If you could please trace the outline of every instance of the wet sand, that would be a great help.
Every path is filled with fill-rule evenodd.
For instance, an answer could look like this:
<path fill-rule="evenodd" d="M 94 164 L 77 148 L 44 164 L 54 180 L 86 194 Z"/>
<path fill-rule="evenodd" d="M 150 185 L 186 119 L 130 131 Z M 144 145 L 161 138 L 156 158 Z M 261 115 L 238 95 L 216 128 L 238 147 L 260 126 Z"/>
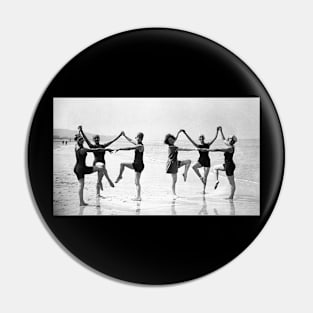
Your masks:
<path fill-rule="evenodd" d="M 211 172 L 208 177 L 206 194 L 202 195 L 202 183 L 190 167 L 187 183 L 183 181 L 182 168 L 178 175 L 177 190 L 178 198 L 174 201 L 171 195 L 171 176 L 165 173 L 165 162 L 160 164 L 151 160 L 145 160 L 145 169 L 142 174 L 141 182 L 142 188 L 142 201 L 138 202 L 130 200 L 135 196 L 134 174 L 132 170 L 126 169 L 122 180 L 112 189 L 103 177 L 104 190 L 101 198 L 96 198 L 96 189 L 97 173 L 90 174 L 85 176 L 85 185 L 84 198 L 88 205 L 80 208 L 78 197 L 78 182 L 73 172 L 75 162 L 74 145 L 56 147 L 54 151 L 54 214 L 59 216 L 68 215 L 211 215 L 259 215 L 259 184 L 254 182 L 236 179 L 237 188 L 233 202 L 225 199 L 229 194 L 229 184 L 227 178 L 221 175 L 219 187 L 214 191 L 215 175 Z M 120 162 L 132 162 L 133 152 L 128 151 L 115 154 L 106 154 L 106 166 L 111 179 L 115 180 L 118 174 Z M 91 164 L 94 156 L 90 154 L 87 159 L 87 164 Z M 180 159 L 184 159 L 182 152 Z"/>

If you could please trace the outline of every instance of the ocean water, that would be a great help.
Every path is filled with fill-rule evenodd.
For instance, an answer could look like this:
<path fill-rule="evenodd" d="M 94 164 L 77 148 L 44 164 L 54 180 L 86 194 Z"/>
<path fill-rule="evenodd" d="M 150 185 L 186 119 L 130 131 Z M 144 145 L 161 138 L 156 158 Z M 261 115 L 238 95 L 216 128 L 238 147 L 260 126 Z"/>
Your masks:
<path fill-rule="evenodd" d="M 95 195 L 95 189 L 97 178 L 97 173 L 90 174 L 85 176 L 85 184 L 84 199 L 90 204 L 86 207 L 79 207 L 78 194 L 78 182 L 73 170 L 75 163 L 74 142 L 64 145 L 56 140 L 53 144 L 54 158 L 53 164 L 54 168 L 54 185 L 53 198 L 55 215 L 126 215 L 142 214 L 147 215 L 196 215 L 259 215 L 259 172 L 260 162 L 259 157 L 260 149 L 258 140 L 240 140 L 236 145 L 234 160 L 236 164 L 235 178 L 237 187 L 234 202 L 223 200 L 229 193 L 229 185 L 224 174 L 221 174 L 221 182 L 217 190 L 213 189 L 215 178 L 212 172 L 208 176 L 207 195 L 202 196 L 202 184 L 191 168 L 189 172 L 187 182 L 183 181 L 182 175 L 183 169 L 180 170 L 177 184 L 177 192 L 180 197 L 174 201 L 171 196 L 171 175 L 165 174 L 165 169 L 167 157 L 167 146 L 161 142 L 157 141 L 144 142 L 145 146 L 144 160 L 145 166 L 141 179 L 143 201 L 139 203 L 130 200 L 135 195 L 134 174 L 133 170 L 125 169 L 122 180 L 113 188 L 109 187 L 107 180 L 103 178 L 104 191 L 102 192 L 103 198 L 97 199 Z M 134 151 L 121 151 L 117 153 L 106 153 L 106 167 L 110 177 L 114 182 L 119 172 L 119 163 L 124 162 L 133 162 Z M 189 152 L 179 152 L 179 160 L 190 159 L 193 163 L 197 161 L 199 154 L 196 150 Z M 211 165 L 222 164 L 224 159 L 223 153 L 218 152 L 210 153 Z M 131 145 L 123 139 L 111 145 L 112 149 Z M 177 146 L 187 148 L 194 148 L 189 142 L 181 139 L 177 141 Z M 88 153 L 86 163 L 91 166 L 93 161 L 93 153 Z M 216 141 L 212 148 L 224 147 L 222 141 Z"/>

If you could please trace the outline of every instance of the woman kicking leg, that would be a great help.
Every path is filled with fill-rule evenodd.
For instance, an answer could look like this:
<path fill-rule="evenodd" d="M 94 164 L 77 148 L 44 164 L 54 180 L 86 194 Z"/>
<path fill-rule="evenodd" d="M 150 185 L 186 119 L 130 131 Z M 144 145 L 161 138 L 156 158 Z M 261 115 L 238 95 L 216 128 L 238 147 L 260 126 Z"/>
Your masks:
<path fill-rule="evenodd" d="M 102 171 L 103 171 L 103 165 L 96 166 L 90 167 L 86 166 L 86 162 L 87 152 L 93 152 L 97 151 L 106 150 L 101 148 L 95 149 L 87 149 L 83 147 L 84 139 L 79 135 L 75 136 L 75 138 L 77 142 L 77 146 L 76 144 L 75 149 L 76 163 L 74 169 L 74 173 L 75 173 L 79 182 L 79 192 L 78 190 L 80 205 L 84 206 L 88 204 L 83 200 L 83 195 L 85 179 L 84 179 L 86 174 L 90 174 L 97 171 L 97 172 Z"/>
<path fill-rule="evenodd" d="M 105 166 L 105 151 L 109 151 L 111 152 L 114 150 L 108 149 L 107 150 L 97 151 L 94 152 L 94 160 L 93 165 L 99 166 L 99 165 L 104 169 L 102 171 L 98 171 L 98 179 L 96 187 L 96 192 L 97 196 L 100 196 L 100 190 L 103 190 L 102 179 L 104 175 L 112 188 L 114 185 L 109 176 Z M 93 136 L 94 144 L 91 143 L 83 131 L 82 126 L 78 126 L 78 128 L 79 132 L 86 142 L 89 147 L 89 148 L 96 149 L 94 148 L 98 149 L 100 148 L 104 149 L 106 148 L 117 140 L 122 136 L 122 132 L 112 140 L 103 144 L 100 144 L 100 136 L 98 135 Z M 100 165 L 101 164 L 102 162 L 103 166 Z"/>
<path fill-rule="evenodd" d="M 203 184 L 203 194 L 205 194 L 207 179 L 210 169 L 210 164 L 211 164 L 208 151 L 203 151 L 199 150 L 199 158 L 198 160 L 192 167 L 197 176 L 198 176 Z M 207 142 L 206 144 L 204 135 L 199 135 L 199 140 L 200 144 L 195 143 L 191 137 L 189 136 L 185 130 L 181 130 L 186 136 L 189 141 L 197 148 L 200 149 L 202 148 L 209 149 L 216 139 L 217 138 L 220 127 L 218 127 L 216 133 L 215 137 L 209 142 Z M 204 172 L 202 177 L 199 169 L 203 167 L 204 171 Z"/>
<path fill-rule="evenodd" d="M 143 140 L 144 134 L 140 132 L 138 133 L 136 137 L 136 141 L 135 141 L 128 137 L 126 135 L 123 131 L 122 133 L 126 139 L 134 145 L 133 147 L 121 148 L 116 150 L 116 151 L 135 150 L 134 162 L 132 163 L 121 163 L 120 166 L 120 171 L 115 183 L 117 183 L 123 178 L 123 174 L 126 167 L 135 171 L 135 183 L 137 194 L 137 196 L 131 200 L 137 201 L 141 201 L 141 187 L 140 180 L 141 174 L 144 168 L 143 157 L 144 149 Z"/>
<path fill-rule="evenodd" d="M 236 188 L 236 186 L 234 176 L 234 171 L 236 167 L 234 162 L 233 160 L 233 156 L 235 151 L 235 147 L 234 146 L 237 141 L 237 137 L 235 136 L 231 136 L 226 139 L 221 128 L 220 131 L 225 144 L 227 146 L 226 148 L 216 149 L 210 149 L 207 151 L 212 152 L 224 152 L 224 164 L 222 164 L 214 166 L 214 171 L 216 175 L 216 181 L 214 189 L 218 188 L 219 182 L 219 171 L 225 171 L 231 188 L 230 197 L 229 195 L 228 199 L 233 199 Z"/>
<path fill-rule="evenodd" d="M 191 161 L 192 160 L 188 160 L 180 161 L 177 159 L 178 155 L 178 151 L 194 151 L 198 149 L 190 149 L 180 148 L 174 145 L 174 144 L 182 130 L 180 130 L 177 134 L 175 138 L 175 136 L 171 134 L 167 134 L 165 137 L 164 143 L 168 145 L 168 158 L 166 168 L 166 173 L 171 174 L 172 178 L 172 193 L 174 198 L 176 198 L 177 197 L 176 192 L 176 188 L 177 178 L 178 168 L 185 166 L 184 172 L 183 175 L 184 180 L 186 183 L 189 167 L 190 169 Z"/>

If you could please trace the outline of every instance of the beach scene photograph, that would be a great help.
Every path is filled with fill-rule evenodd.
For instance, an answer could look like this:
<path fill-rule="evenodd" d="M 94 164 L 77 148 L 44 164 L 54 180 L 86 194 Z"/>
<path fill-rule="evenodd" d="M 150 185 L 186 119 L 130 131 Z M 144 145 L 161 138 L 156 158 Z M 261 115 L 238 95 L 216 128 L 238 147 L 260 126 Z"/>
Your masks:
<path fill-rule="evenodd" d="M 257 96 L 243 98 L 53 98 L 53 216 L 106 216 L 110 215 L 151 216 L 161 215 L 178 216 L 186 215 L 199 216 L 260 216 L 260 100 Z"/>

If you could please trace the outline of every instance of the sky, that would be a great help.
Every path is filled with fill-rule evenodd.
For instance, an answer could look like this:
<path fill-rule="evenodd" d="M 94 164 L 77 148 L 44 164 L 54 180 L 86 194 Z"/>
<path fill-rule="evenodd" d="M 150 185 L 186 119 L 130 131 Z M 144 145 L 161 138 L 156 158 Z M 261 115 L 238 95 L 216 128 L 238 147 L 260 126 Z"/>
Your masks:
<path fill-rule="evenodd" d="M 54 98 L 54 128 L 76 130 L 78 125 L 82 125 L 85 132 L 96 133 L 103 135 L 118 135 L 123 129 L 128 136 L 133 137 L 140 131 L 145 134 L 145 140 L 154 140 L 163 139 L 165 134 L 170 133 L 176 134 L 179 129 L 184 129 L 196 140 L 200 134 L 204 134 L 207 140 L 214 137 L 217 126 L 222 126 L 225 136 L 235 134 L 240 139 L 259 139 L 260 119 L 260 98 L 254 97 L 252 98 Z"/>

